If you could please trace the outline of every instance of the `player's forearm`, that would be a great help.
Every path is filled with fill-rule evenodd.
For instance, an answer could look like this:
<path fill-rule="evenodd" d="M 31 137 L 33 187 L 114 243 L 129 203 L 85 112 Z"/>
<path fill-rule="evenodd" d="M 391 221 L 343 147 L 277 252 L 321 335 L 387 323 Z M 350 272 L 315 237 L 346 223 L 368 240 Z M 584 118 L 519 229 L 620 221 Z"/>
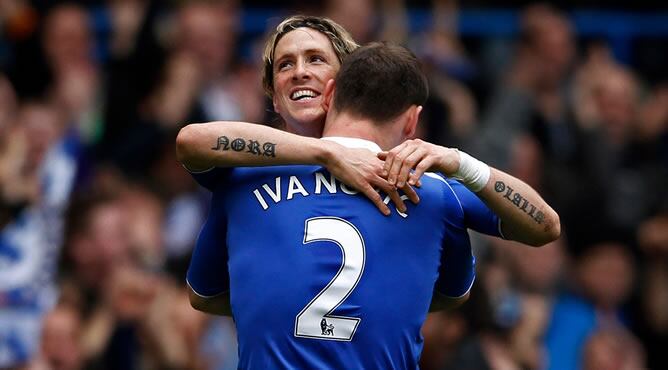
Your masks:
<path fill-rule="evenodd" d="M 522 181 L 500 170 L 491 168 L 490 177 L 486 185 L 477 194 L 493 212 L 497 214 L 502 222 L 502 230 L 506 238 L 534 246 L 540 246 L 555 240 L 560 236 L 560 220 L 557 214 L 540 196 L 534 189 Z"/>
<path fill-rule="evenodd" d="M 502 221 L 502 230 L 507 238 L 535 246 L 543 245 L 558 238 L 560 234 L 560 224 L 558 215 L 529 185 L 514 177 L 495 169 L 463 152 L 415 139 L 403 143 L 387 152 L 378 153 L 379 158 L 385 161 L 384 170 L 389 182 L 400 187 L 408 180 L 411 185 L 416 183 L 426 170 L 438 171 L 461 182 L 481 199 Z"/>
<path fill-rule="evenodd" d="M 292 164 L 325 164 L 326 160 L 331 153 L 333 143 L 325 142 L 317 139 L 295 135 L 266 126 L 241 122 L 225 121 L 204 123 L 188 125 L 181 129 L 176 140 L 177 159 L 191 170 L 203 170 L 215 167 L 257 166 Z"/>

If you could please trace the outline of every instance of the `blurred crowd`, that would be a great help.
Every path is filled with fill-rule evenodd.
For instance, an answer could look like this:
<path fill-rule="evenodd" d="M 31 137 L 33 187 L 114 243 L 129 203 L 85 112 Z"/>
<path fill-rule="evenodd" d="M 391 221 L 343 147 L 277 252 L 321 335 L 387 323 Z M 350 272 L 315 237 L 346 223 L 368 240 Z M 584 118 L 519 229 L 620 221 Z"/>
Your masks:
<path fill-rule="evenodd" d="M 111 0 L 61 2 L 18 0 L 1 0 L 0 5 L 0 369 L 236 369 L 236 345 L 232 319 L 204 315 L 190 308 L 184 282 L 188 259 L 207 210 L 208 198 L 174 157 L 174 136 L 185 123 L 219 120 L 236 120 L 281 125 L 262 91 L 260 73 L 264 33 L 251 32 L 240 20 L 249 7 L 242 1 L 187 1 Z M 473 239 L 479 274 L 469 302 L 457 310 L 429 315 L 424 327 L 425 347 L 421 362 L 422 369 L 668 369 L 668 159 L 668 80 L 653 79 L 638 66 L 617 62 L 605 39 L 580 38 L 568 14 L 546 4 L 531 4 L 519 10 L 516 36 L 468 36 L 458 34 L 459 3 L 452 0 L 422 1 L 434 19 L 422 32 L 411 32 L 408 16 L 413 9 L 403 0 L 334 0 L 323 2 L 290 2 L 265 21 L 267 31 L 286 15 L 301 12 L 329 16 L 350 31 L 358 42 L 389 40 L 408 45 L 422 61 L 430 80 L 431 96 L 425 108 L 419 136 L 438 144 L 462 148 L 479 158 L 518 177 L 535 187 L 561 215 L 563 238 L 539 249 L 476 235 Z"/>

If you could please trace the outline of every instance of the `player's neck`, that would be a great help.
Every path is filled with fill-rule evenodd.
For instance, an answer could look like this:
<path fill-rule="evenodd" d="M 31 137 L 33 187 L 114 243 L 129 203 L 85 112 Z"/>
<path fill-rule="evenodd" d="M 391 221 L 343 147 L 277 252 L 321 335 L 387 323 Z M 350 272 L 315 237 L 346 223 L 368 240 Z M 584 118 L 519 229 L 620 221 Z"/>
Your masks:
<path fill-rule="evenodd" d="M 371 120 L 361 118 L 345 113 L 333 114 L 329 113 L 323 131 L 323 137 L 333 136 L 357 138 L 368 140 L 373 142 L 380 146 L 383 150 L 388 150 L 396 145 L 396 140 L 391 133 L 390 126 L 381 128 Z"/>
<path fill-rule="evenodd" d="M 287 122 L 284 127 L 285 131 L 298 135 L 302 136 L 318 138 L 322 136 L 322 124 L 300 124 L 289 122 Z"/>

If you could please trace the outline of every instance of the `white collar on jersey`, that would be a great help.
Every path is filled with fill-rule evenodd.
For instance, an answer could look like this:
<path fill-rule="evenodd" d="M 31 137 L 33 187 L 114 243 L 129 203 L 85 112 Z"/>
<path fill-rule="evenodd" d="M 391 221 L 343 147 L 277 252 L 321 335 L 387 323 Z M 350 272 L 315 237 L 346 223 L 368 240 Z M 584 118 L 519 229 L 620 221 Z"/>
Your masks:
<path fill-rule="evenodd" d="M 367 149 L 375 153 L 382 151 L 382 149 L 375 143 L 371 141 L 359 138 L 345 137 L 332 136 L 330 137 L 322 137 L 323 140 L 327 140 L 332 141 L 349 148 L 360 148 Z"/>

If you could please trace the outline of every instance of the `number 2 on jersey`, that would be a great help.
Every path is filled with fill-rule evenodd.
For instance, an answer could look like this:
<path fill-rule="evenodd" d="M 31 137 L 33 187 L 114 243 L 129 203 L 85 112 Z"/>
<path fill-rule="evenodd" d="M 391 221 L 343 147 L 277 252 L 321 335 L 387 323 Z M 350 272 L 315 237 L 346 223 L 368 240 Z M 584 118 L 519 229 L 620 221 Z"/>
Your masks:
<path fill-rule="evenodd" d="M 338 316 L 330 315 L 353 291 L 361 278 L 365 264 L 365 248 L 364 241 L 358 229 L 348 221 L 334 217 L 315 217 L 307 220 L 305 225 L 304 244 L 319 241 L 330 241 L 338 245 L 342 252 L 342 263 L 337 273 L 324 289 L 319 292 L 301 311 L 296 317 L 295 324 L 295 336 L 301 337 L 330 340 L 351 341 L 361 320 L 360 318 Z"/>

